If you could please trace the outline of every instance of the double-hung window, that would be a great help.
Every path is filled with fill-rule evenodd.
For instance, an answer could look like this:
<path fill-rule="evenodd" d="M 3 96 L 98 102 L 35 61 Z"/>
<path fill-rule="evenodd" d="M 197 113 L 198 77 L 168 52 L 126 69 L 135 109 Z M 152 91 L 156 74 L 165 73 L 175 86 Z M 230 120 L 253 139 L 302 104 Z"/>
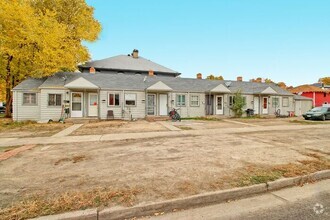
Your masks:
<path fill-rule="evenodd" d="M 128 106 L 136 106 L 136 94 L 131 93 L 127 93 L 126 95 L 125 93 L 125 105 Z"/>
<path fill-rule="evenodd" d="M 62 104 L 62 94 L 48 94 L 48 106 L 61 106 Z"/>
<path fill-rule="evenodd" d="M 120 106 L 120 97 L 119 93 L 109 93 L 108 96 L 108 106 Z"/>
<path fill-rule="evenodd" d="M 191 95 L 190 100 L 190 105 L 193 107 L 198 107 L 199 105 L 199 95 Z"/>
<path fill-rule="evenodd" d="M 35 105 L 37 104 L 36 93 L 23 93 L 23 105 Z"/>
<path fill-rule="evenodd" d="M 177 94 L 176 97 L 176 106 L 180 106 L 178 107 L 182 106 L 180 107 L 186 106 L 186 95 L 182 94 Z"/>
<path fill-rule="evenodd" d="M 272 100 L 272 107 L 280 107 L 279 104 L 279 97 L 273 97 Z"/>
<path fill-rule="evenodd" d="M 283 97 L 282 100 L 282 106 L 285 107 L 289 107 L 289 98 L 287 97 Z"/>
<path fill-rule="evenodd" d="M 229 96 L 229 106 L 232 107 L 235 103 L 235 96 Z"/>

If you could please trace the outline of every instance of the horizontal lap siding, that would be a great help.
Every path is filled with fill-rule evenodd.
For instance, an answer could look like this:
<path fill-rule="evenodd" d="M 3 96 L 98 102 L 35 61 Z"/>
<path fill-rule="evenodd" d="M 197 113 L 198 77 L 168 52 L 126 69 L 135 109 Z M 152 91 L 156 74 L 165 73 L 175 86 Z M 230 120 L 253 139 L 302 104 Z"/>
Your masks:
<path fill-rule="evenodd" d="M 69 100 L 69 97 L 66 96 L 69 96 L 65 93 L 68 91 L 69 93 L 69 90 L 59 89 L 42 89 L 41 92 L 41 102 L 40 107 L 41 115 L 40 120 L 42 121 L 46 121 L 50 120 L 57 121 L 60 119 L 62 110 L 62 106 L 48 106 L 48 94 L 62 94 L 62 104 L 65 99 Z"/>
<path fill-rule="evenodd" d="M 295 106 L 293 100 L 293 96 L 271 96 L 269 100 L 269 115 L 274 115 L 276 110 L 280 109 L 280 114 L 283 115 L 288 115 L 288 112 L 294 111 L 295 110 Z M 285 97 L 289 98 L 289 106 L 287 107 L 283 107 L 283 98 Z M 279 105 L 275 107 L 274 105 L 273 107 L 273 98 L 276 98 L 274 97 L 279 98 Z"/>
<path fill-rule="evenodd" d="M 23 105 L 23 93 L 25 92 L 18 91 L 14 91 L 13 94 L 13 120 L 16 121 L 24 121 L 29 120 L 36 121 L 40 120 L 40 93 L 37 93 L 37 105 Z M 28 93 L 32 93 L 34 92 L 28 91 L 26 92 Z"/>
<path fill-rule="evenodd" d="M 128 120 L 132 117 L 134 119 L 146 118 L 145 117 L 145 92 L 137 91 L 126 91 L 106 90 L 101 90 L 100 93 L 100 98 L 101 102 L 100 107 L 100 118 L 103 119 L 107 119 L 107 116 L 108 110 L 112 110 L 114 114 L 115 119 L 123 119 Z M 110 93 L 119 93 L 120 97 L 120 106 L 108 106 L 108 94 Z M 125 92 L 127 94 L 136 94 L 136 106 L 125 106 L 125 101 L 124 96 Z"/>
<path fill-rule="evenodd" d="M 178 113 L 179 113 L 181 117 L 185 118 L 186 117 L 201 117 L 205 116 L 205 93 L 195 93 L 173 92 L 169 94 L 169 106 L 171 110 L 173 108 L 178 109 Z M 184 106 L 178 106 L 176 105 L 177 101 L 177 95 L 186 95 L 186 105 Z M 198 95 L 199 97 L 199 106 L 191 106 L 190 104 L 191 95 Z"/>

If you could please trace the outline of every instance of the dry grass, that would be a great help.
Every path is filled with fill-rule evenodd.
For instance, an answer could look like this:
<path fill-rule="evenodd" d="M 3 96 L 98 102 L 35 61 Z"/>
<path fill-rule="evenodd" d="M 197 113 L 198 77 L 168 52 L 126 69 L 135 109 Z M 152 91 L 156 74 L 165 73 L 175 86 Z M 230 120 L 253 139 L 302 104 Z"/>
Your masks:
<path fill-rule="evenodd" d="M 20 146 L 9 146 L 5 147 L 0 147 L 0 154 L 3 153 L 10 151 L 19 147 L 22 147 Z"/>
<path fill-rule="evenodd" d="M 193 128 L 186 126 L 174 126 L 182 130 L 193 130 Z"/>
<path fill-rule="evenodd" d="M 32 197 L 26 199 L 18 203 L 14 204 L 10 207 L 0 210 L 0 219 L 7 220 L 15 219 L 19 220 L 23 219 L 32 218 L 39 216 L 48 215 L 70 211 L 77 210 L 83 210 L 88 208 L 97 207 L 103 207 L 108 206 L 114 204 L 119 204 L 127 206 L 132 206 L 136 201 L 136 196 L 143 190 L 137 189 L 131 189 L 119 190 L 109 189 L 103 188 L 105 189 L 96 189 L 92 191 L 86 192 L 75 192 L 65 193 L 61 195 L 57 195 L 55 194 L 46 198 L 45 195 L 36 195 Z"/>
<path fill-rule="evenodd" d="M 63 163 L 68 162 L 77 163 L 85 160 L 88 158 L 84 155 L 76 155 L 78 156 L 73 156 L 70 158 L 62 158 L 58 160 L 53 164 L 55 165 L 59 165 Z"/>
<path fill-rule="evenodd" d="M 293 123 L 305 125 L 312 125 L 319 124 L 323 124 L 326 122 L 316 121 L 308 121 L 304 120 L 306 121 L 298 120 L 293 120 L 289 121 L 289 123 Z"/>

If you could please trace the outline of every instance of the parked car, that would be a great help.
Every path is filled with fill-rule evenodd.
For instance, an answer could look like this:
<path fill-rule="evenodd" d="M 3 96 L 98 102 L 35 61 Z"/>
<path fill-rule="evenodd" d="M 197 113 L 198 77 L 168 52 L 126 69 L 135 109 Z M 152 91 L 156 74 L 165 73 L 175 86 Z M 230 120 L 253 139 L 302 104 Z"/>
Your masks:
<path fill-rule="evenodd" d="M 303 117 L 306 119 L 304 120 L 321 120 L 325 121 L 326 119 L 330 119 L 330 107 L 316 107 L 312 109 L 304 114 L 303 113 Z"/>
<path fill-rule="evenodd" d="M 4 114 L 6 110 L 6 107 L 4 106 L 0 106 L 0 114 Z"/>

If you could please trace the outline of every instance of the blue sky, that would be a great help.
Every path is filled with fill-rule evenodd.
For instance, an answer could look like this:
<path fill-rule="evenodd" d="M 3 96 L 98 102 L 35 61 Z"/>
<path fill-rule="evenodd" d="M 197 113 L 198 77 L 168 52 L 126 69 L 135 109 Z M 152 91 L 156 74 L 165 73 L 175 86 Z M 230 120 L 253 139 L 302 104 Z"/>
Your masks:
<path fill-rule="evenodd" d="M 103 29 L 98 41 L 91 43 L 86 43 L 93 59 L 101 59 L 121 54 L 127 54 L 138 48 L 141 56 L 173 69 L 182 73 L 182 77 L 195 77 L 199 71 L 205 76 L 211 74 L 220 75 L 229 80 L 241 75 L 245 81 L 257 77 L 270 78 L 276 82 L 283 81 L 290 85 L 296 85 L 315 82 L 321 77 L 330 76 L 330 0 L 324 0 L 192 0 L 137 0 L 87 0 L 87 3 L 95 8 L 95 17 L 101 22 Z"/>

